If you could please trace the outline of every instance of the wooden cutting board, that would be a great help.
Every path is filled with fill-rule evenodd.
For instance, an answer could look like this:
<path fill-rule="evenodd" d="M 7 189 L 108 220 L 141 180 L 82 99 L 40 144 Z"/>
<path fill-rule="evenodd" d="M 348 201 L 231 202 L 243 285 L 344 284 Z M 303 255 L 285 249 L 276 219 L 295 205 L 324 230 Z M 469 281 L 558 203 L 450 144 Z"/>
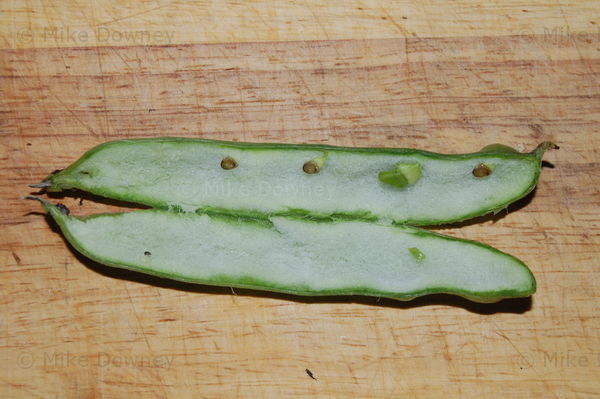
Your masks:
<path fill-rule="evenodd" d="M 600 349 L 598 305 L 600 298 L 599 138 L 600 102 L 598 37 L 581 35 L 576 41 L 553 41 L 542 35 L 527 36 L 320 41 L 109 47 L 76 47 L 0 50 L 0 126 L 2 195 L 1 266 L 0 383 L 3 397 L 309 397 L 590 397 L 600 393 Z M 73 252 L 33 202 L 19 199 L 33 191 L 26 186 L 73 162 L 86 150 L 106 140 L 164 135 L 262 142 L 319 143 L 349 146 L 414 147 L 441 152 L 471 152 L 496 141 L 529 150 L 543 140 L 553 140 L 562 150 L 548 153 L 537 191 L 500 214 L 436 230 L 447 234 L 483 241 L 525 260 L 537 277 L 538 291 L 533 298 L 483 305 L 448 296 L 428 297 L 405 303 L 373 298 L 306 298 L 183 284 L 103 267 Z M 111 203 L 66 196 L 63 200 L 76 215 L 115 209 Z"/>

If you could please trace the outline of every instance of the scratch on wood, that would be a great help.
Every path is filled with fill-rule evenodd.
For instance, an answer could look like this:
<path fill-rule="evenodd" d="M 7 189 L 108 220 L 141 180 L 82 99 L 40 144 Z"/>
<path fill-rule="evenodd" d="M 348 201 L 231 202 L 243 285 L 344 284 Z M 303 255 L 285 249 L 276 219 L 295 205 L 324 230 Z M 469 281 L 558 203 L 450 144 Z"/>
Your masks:
<path fill-rule="evenodd" d="M 83 120 L 77 116 L 77 114 L 64 103 L 57 95 L 52 92 L 50 92 L 53 97 L 58 101 L 71 116 L 83 126 L 93 135 L 94 135 L 95 137 L 96 133 L 90 126 L 83 122 Z"/>
<path fill-rule="evenodd" d="M 496 334 L 500 336 L 506 340 L 513 348 L 519 355 L 521 359 L 527 363 L 528 368 L 532 368 L 532 364 L 529 359 L 525 356 L 523 354 L 514 344 L 507 336 L 500 332 L 496 331 Z"/>
<path fill-rule="evenodd" d="M 21 265 L 21 259 L 17 254 L 16 252 L 12 251 L 12 255 L 18 265 Z"/>
<path fill-rule="evenodd" d="M 536 138 L 540 138 L 543 134 L 544 133 L 543 128 L 541 125 L 537 124 L 530 124 L 529 126 L 532 130 L 534 133 L 534 137 Z"/>
<path fill-rule="evenodd" d="M 316 381 L 317 379 L 313 374 L 310 369 L 306 368 L 305 370 L 308 376 L 312 379 Z"/>

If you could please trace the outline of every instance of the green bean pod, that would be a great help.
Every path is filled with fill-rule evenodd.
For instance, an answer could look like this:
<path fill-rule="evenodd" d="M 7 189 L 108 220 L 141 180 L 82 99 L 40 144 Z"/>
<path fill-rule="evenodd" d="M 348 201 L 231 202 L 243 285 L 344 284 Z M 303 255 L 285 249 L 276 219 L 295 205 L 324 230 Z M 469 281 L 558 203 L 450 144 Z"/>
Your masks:
<path fill-rule="evenodd" d="M 102 144 L 90 150 L 71 166 L 50 176 L 36 187 L 46 187 L 50 191 L 60 191 L 74 188 L 109 198 L 143 204 L 160 209 L 172 209 L 190 212 L 202 211 L 233 212 L 251 217 L 259 215 L 374 220 L 414 225 L 433 225 L 460 221 L 500 210 L 529 193 L 536 185 L 540 172 L 542 155 L 546 149 L 554 147 L 552 143 L 543 143 L 530 153 L 520 153 L 505 146 L 493 145 L 475 153 L 450 155 L 410 149 L 354 148 L 313 145 L 235 143 L 199 139 L 159 138 L 114 141 Z"/>
<path fill-rule="evenodd" d="M 387 225 L 360 220 L 332 221 L 276 216 L 248 219 L 242 215 L 210 213 L 188 213 L 154 209 L 79 217 L 69 215 L 67 209 L 40 200 L 74 248 L 86 256 L 103 264 L 187 282 L 223 286 L 247 288 L 300 295 L 363 295 L 408 300 L 427 294 L 442 293 L 457 295 L 479 302 L 495 302 L 504 298 L 525 297 L 535 293 L 536 283 L 532 274 L 524 263 L 512 256 L 480 243 L 445 236 L 409 226 Z"/>

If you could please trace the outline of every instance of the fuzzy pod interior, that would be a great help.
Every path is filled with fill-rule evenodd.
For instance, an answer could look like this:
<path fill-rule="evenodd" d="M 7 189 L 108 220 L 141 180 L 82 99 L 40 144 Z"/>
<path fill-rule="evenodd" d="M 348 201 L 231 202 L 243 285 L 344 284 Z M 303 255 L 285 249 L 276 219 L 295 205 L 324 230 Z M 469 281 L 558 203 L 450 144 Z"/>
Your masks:
<path fill-rule="evenodd" d="M 103 264 L 187 282 L 289 293 L 299 295 L 363 295 L 408 300 L 427 294 L 440 293 L 454 294 L 479 302 L 495 302 L 504 298 L 525 297 L 535 293 L 536 281 L 527 266 L 516 258 L 484 244 L 450 237 L 408 226 L 386 225 L 364 221 L 318 221 L 297 217 L 270 216 L 259 219 L 249 219 L 231 214 L 189 213 L 152 209 L 122 213 L 78 217 L 69 215 L 65 209 L 41 200 L 45 208 L 58 224 L 67 240 L 82 254 Z"/>
<path fill-rule="evenodd" d="M 112 141 L 95 147 L 66 169 L 50 176 L 38 186 L 46 186 L 50 192 L 74 188 L 109 198 L 143 204 L 156 208 L 188 211 L 215 210 L 240 214 L 281 216 L 300 215 L 317 218 L 332 217 L 382 221 L 419 225 L 434 225 L 463 220 L 500 210 L 529 193 L 537 184 L 544 150 L 554 147 L 553 143 L 544 143 L 531 153 L 521 153 L 501 145 L 489 146 L 476 153 L 452 155 L 409 149 L 353 148 L 313 145 L 235 143 L 199 139 L 160 138 Z"/>

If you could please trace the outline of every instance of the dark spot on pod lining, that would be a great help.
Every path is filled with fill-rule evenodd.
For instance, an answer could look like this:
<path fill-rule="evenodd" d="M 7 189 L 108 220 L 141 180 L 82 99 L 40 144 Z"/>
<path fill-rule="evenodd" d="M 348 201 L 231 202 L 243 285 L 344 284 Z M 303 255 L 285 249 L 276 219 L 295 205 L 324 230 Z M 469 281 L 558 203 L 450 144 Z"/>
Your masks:
<path fill-rule="evenodd" d="M 61 203 L 59 203 L 55 206 L 60 210 L 60 212 L 66 215 L 69 215 L 70 211 L 68 208 L 68 207 Z"/>
<path fill-rule="evenodd" d="M 488 166 L 483 163 L 481 163 L 474 168 L 472 172 L 474 176 L 480 178 L 488 176 L 492 173 L 492 171 L 489 166 Z"/>
<path fill-rule="evenodd" d="M 307 161 L 303 166 L 303 171 L 308 174 L 314 174 L 319 173 L 320 169 L 318 165 L 313 161 Z"/>
<path fill-rule="evenodd" d="M 63 169 L 55 169 L 52 173 L 51 171 L 51 175 L 54 175 L 61 172 Z"/>
<path fill-rule="evenodd" d="M 225 157 L 221 162 L 220 166 L 221 164 L 222 169 L 229 170 L 233 169 L 237 167 L 237 163 L 233 158 L 229 157 Z"/>
<path fill-rule="evenodd" d="M 145 251 L 144 254 L 146 256 L 150 256 L 151 254 L 151 252 L 149 251 Z"/>

